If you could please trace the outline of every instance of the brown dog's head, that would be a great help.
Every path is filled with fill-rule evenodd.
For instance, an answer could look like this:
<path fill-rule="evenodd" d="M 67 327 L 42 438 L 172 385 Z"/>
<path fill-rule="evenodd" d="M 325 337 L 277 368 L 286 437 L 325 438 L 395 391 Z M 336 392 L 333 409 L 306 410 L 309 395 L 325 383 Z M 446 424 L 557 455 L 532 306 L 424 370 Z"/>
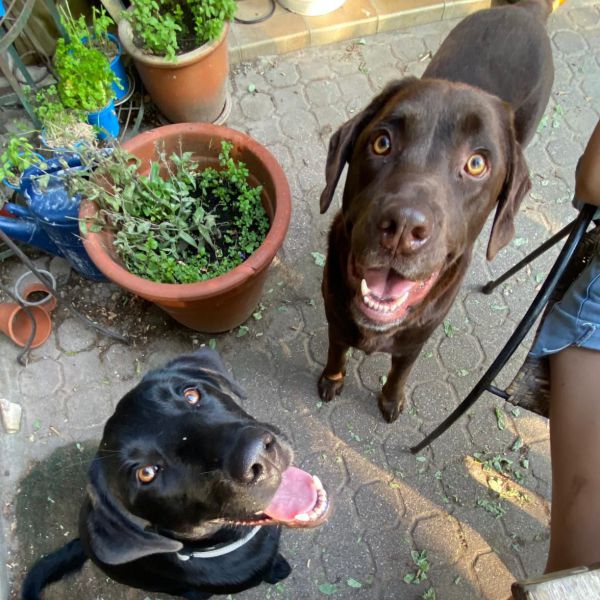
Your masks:
<path fill-rule="evenodd" d="M 490 260 L 514 235 L 514 216 L 531 183 L 521 149 L 514 136 L 512 111 L 500 99 L 470 86 L 438 80 L 408 78 L 391 84 L 360 113 L 341 127 L 331 138 L 326 169 L 326 186 L 320 198 L 321 213 L 327 211 L 344 165 L 350 163 L 343 198 L 342 219 L 350 244 L 347 279 L 357 293 L 352 309 L 359 324 L 376 330 L 386 330 L 401 323 L 422 304 L 423 300 L 437 289 L 439 294 L 444 275 L 462 261 L 468 261 L 475 241 L 493 207 L 497 207 L 487 251 Z"/>

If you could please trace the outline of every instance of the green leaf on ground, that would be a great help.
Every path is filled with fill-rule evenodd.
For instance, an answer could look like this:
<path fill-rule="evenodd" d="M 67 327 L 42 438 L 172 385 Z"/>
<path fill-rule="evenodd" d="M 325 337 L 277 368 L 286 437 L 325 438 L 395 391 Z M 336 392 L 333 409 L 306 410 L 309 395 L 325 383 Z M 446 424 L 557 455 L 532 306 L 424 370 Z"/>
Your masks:
<path fill-rule="evenodd" d="M 506 424 L 504 412 L 498 407 L 495 407 L 495 412 L 497 424 L 497 426 L 499 430 L 503 430 L 506 428 Z"/>
<path fill-rule="evenodd" d="M 326 264 L 325 263 L 326 256 L 319 252 L 311 252 L 311 256 L 312 256 L 316 265 L 322 267 Z"/>
<path fill-rule="evenodd" d="M 450 338 L 453 336 L 456 329 L 449 320 L 444 320 L 443 327 L 445 335 Z"/>
<path fill-rule="evenodd" d="M 331 595 L 335 594 L 337 590 L 337 586 L 335 584 L 327 583 L 323 583 L 318 586 L 319 591 L 323 594 L 326 595 Z"/>
<path fill-rule="evenodd" d="M 348 578 L 346 582 L 349 587 L 353 588 L 358 589 L 362 588 L 362 583 L 352 578 Z"/>

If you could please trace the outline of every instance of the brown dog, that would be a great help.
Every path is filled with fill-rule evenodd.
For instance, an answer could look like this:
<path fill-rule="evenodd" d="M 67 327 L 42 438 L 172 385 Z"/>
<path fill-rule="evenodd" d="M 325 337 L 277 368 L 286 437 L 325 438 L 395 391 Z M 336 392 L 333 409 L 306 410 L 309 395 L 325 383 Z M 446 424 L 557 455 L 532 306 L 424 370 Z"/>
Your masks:
<path fill-rule="evenodd" d="M 319 200 L 322 214 L 328 209 L 343 167 L 350 163 L 341 207 L 331 227 L 322 287 L 329 328 L 328 360 L 318 382 L 320 398 L 328 402 L 342 391 L 347 349 L 354 346 L 368 353 L 381 350 L 392 354 L 392 367 L 379 398 L 379 407 L 387 422 L 395 421 L 404 406 L 404 383 L 425 341 L 448 313 L 470 261 L 473 245 L 493 207 L 497 206 L 486 255 L 489 260 L 513 238 L 514 217 L 531 184 L 521 148 L 530 140 L 546 107 L 554 77 L 550 43 L 544 26 L 551 7 L 535 0 L 524 0 L 518 4 L 480 11 L 464 19 L 448 36 L 420 79 L 408 78 L 392 83 L 359 114 L 344 124 L 330 140 L 326 169 L 326 186 Z"/>

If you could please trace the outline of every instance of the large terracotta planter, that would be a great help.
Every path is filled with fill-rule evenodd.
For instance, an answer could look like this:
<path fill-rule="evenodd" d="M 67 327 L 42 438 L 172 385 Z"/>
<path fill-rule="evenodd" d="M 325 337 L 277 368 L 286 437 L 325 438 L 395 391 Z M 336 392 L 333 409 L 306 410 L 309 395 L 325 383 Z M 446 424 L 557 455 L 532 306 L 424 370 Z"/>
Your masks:
<path fill-rule="evenodd" d="M 229 71 L 227 37 L 230 26 L 227 22 L 219 39 L 187 53 L 178 55 L 174 62 L 163 57 L 146 54 L 134 44 L 132 28 L 128 20 L 122 18 L 118 24 L 119 38 L 127 53 L 132 57 L 143 84 L 153 101 L 164 116 L 173 123 L 194 122 L 206 122 L 211 123 L 217 120 L 225 110 L 227 95 L 227 83 Z"/>
<path fill-rule="evenodd" d="M 291 211 L 291 195 L 286 176 L 276 159 L 259 143 L 243 133 L 221 126 L 197 123 L 187 123 L 163 126 L 141 134 L 126 142 L 123 147 L 142 160 L 141 168 L 146 173 L 162 149 L 169 155 L 175 151 L 193 151 L 199 162 L 209 166 L 217 166 L 221 140 L 228 140 L 234 143 L 231 155 L 234 159 L 245 162 L 250 172 L 251 183 L 263 185 L 262 201 L 271 223 L 270 229 L 262 245 L 244 262 L 226 274 L 204 281 L 187 284 L 162 284 L 143 279 L 126 270 L 117 256 L 112 243 L 112 235 L 107 232 L 87 233 L 84 239 L 84 245 L 91 259 L 107 278 L 133 293 L 155 303 L 180 323 L 195 330 L 208 333 L 227 331 L 243 323 L 251 314 L 259 302 L 268 268 L 283 242 L 288 228 Z M 91 218 L 97 210 L 94 204 L 84 200 L 81 204 L 80 218 Z"/>

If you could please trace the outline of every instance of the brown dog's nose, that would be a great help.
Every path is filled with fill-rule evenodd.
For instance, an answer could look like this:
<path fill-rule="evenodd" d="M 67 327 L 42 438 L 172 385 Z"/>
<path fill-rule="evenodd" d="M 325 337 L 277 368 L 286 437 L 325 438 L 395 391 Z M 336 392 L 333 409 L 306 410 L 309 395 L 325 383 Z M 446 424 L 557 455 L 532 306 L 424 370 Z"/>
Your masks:
<path fill-rule="evenodd" d="M 227 467 L 232 478 L 244 484 L 253 484 L 268 475 L 273 466 L 276 459 L 278 443 L 275 435 L 266 429 L 254 427 L 248 427 L 241 431 L 228 458 Z"/>
<path fill-rule="evenodd" d="M 413 253 L 426 244 L 432 233 L 433 214 L 426 206 L 418 208 L 409 206 L 390 206 L 381 214 L 378 224 L 378 228 L 380 232 L 380 243 L 386 249 L 394 253 L 409 254 Z"/>

